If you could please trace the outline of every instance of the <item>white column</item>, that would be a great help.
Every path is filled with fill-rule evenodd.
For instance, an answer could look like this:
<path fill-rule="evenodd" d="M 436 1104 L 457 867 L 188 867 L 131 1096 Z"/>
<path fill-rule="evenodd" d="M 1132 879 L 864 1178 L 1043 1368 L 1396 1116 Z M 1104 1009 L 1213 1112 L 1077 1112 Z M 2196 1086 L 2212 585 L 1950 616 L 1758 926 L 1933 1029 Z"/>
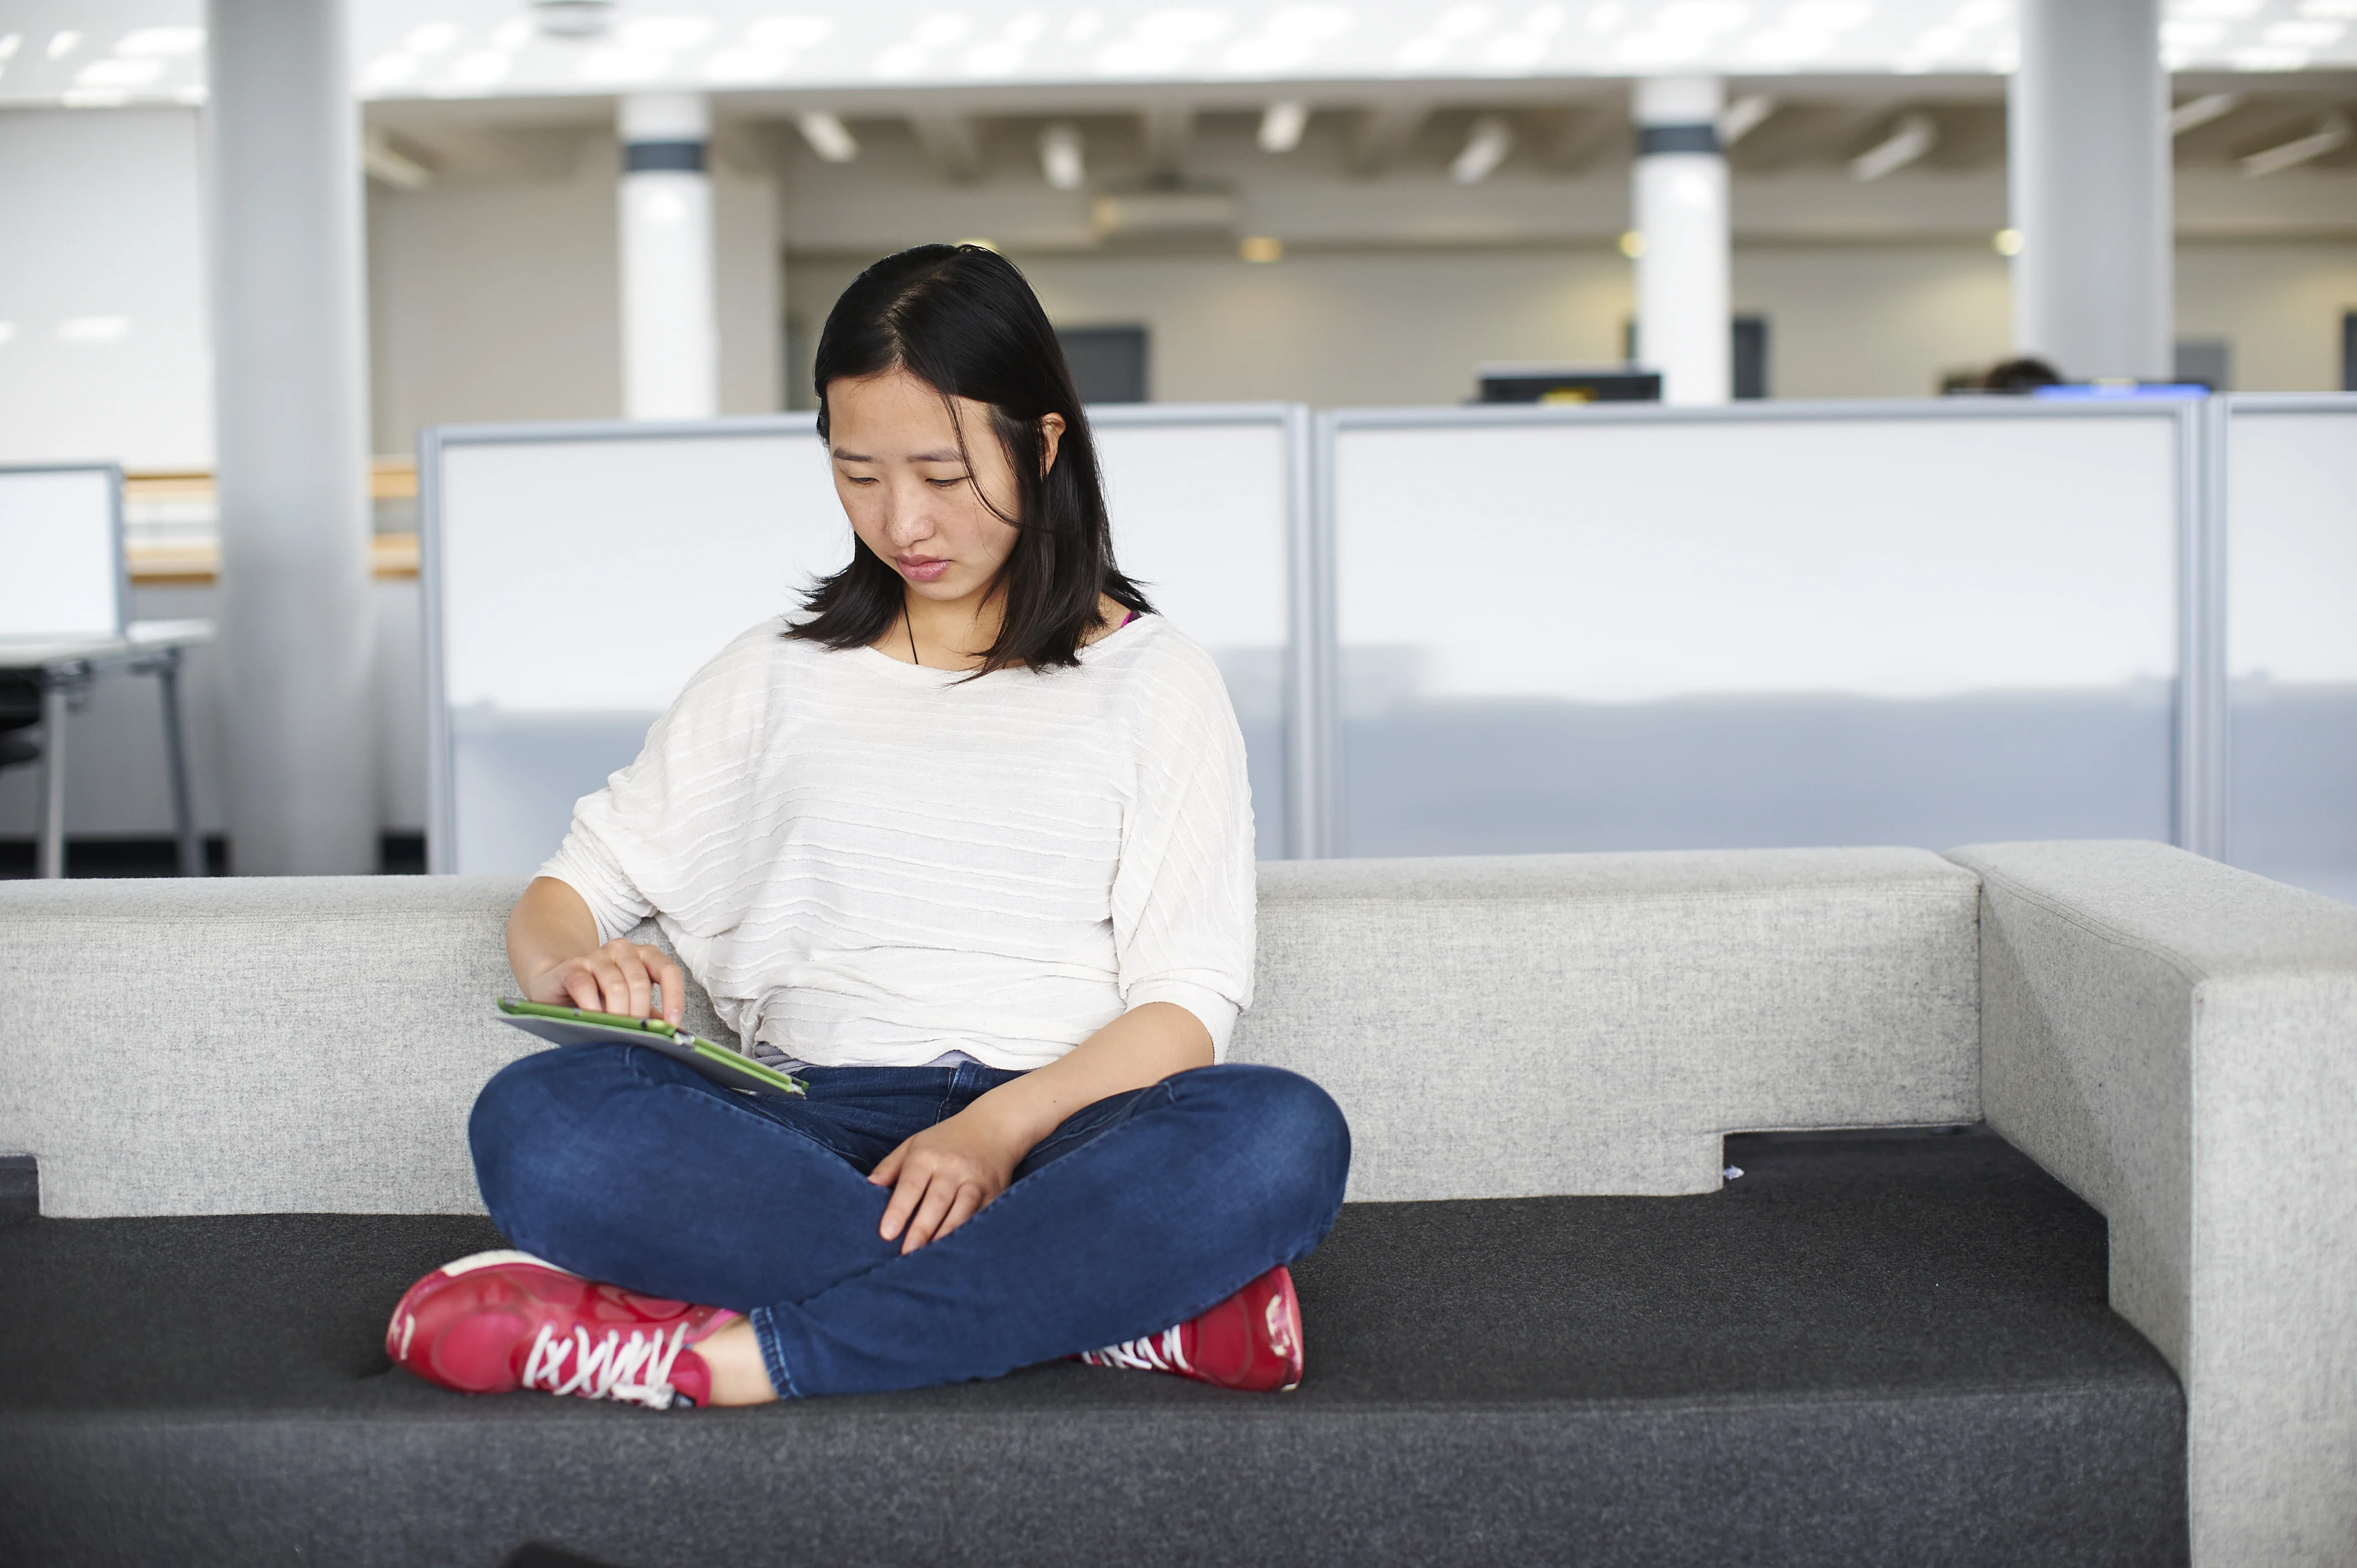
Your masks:
<path fill-rule="evenodd" d="M 376 869 L 379 827 L 370 599 L 366 340 L 358 113 L 350 93 L 344 0 L 210 0 L 208 140 L 218 490 L 222 551 L 221 629 L 229 699 L 231 854 L 239 874 L 357 874 Z"/>
<path fill-rule="evenodd" d="M 2068 379 L 2167 377 L 2172 371 L 2173 212 L 2168 75 L 2158 54 L 2159 0 L 2020 0 L 2020 61 L 2009 85 L 2008 174 L 2011 222 L 2023 241 L 2012 264 L 2015 349 L 2050 360 Z"/>
<path fill-rule="evenodd" d="M 1663 373 L 1664 402 L 1674 404 L 1725 403 L 1731 395 L 1731 333 L 1727 170 L 1716 129 L 1723 101 L 1723 83 L 1716 77 L 1641 78 L 1634 83 L 1633 115 L 1639 137 L 1631 188 L 1634 224 L 1641 242 L 1635 261 L 1637 362 Z"/>
<path fill-rule="evenodd" d="M 694 94 L 644 94 L 623 98 L 619 123 L 625 156 L 619 199 L 624 411 L 630 419 L 709 418 L 718 411 L 718 381 L 713 198 L 706 165 L 709 121 L 706 101 Z"/>

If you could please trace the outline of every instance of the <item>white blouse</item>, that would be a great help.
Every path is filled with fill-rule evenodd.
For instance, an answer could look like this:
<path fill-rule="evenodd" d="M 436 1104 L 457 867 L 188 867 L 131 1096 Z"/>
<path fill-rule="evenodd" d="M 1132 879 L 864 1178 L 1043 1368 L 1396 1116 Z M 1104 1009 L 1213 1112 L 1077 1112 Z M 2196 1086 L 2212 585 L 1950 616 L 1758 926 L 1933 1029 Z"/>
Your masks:
<path fill-rule="evenodd" d="M 1254 931 L 1254 832 L 1243 743 L 1222 679 L 1209 655 L 1158 617 L 1144 616 L 1083 649 L 1076 669 L 1002 671 L 979 678 L 783 637 L 777 620 L 748 629 L 700 671 L 651 731 L 639 758 L 576 804 L 570 832 L 541 872 L 576 889 L 610 940 L 651 914 L 748 1049 L 819 1066 L 915 1066 L 958 1051 L 991 1067 L 1028 1069 L 1053 1061 L 1127 1009 L 1156 1000 L 1184 1006 L 1205 1025 L 1222 1060 L 1237 1014 L 1251 1002 Z"/>

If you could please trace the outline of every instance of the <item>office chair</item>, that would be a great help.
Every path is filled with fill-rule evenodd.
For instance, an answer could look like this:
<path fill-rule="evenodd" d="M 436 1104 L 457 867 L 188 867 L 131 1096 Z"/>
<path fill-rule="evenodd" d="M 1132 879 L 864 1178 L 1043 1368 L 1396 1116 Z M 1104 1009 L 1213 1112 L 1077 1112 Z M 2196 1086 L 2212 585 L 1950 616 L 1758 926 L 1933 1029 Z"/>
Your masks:
<path fill-rule="evenodd" d="M 17 671 L 0 672 L 0 768 L 38 760 L 41 755 L 41 744 L 14 733 L 39 724 L 42 717 L 42 691 L 36 678 Z"/>

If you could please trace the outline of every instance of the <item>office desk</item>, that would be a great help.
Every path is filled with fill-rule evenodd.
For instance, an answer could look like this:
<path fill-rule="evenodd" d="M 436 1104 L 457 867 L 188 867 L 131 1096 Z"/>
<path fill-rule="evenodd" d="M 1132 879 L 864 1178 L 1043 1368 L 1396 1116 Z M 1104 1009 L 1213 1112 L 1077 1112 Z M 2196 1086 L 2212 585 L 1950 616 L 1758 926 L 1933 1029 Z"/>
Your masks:
<path fill-rule="evenodd" d="M 180 875 L 202 875 L 205 868 L 194 822 L 178 678 L 185 649 L 212 641 L 214 628 L 207 619 L 135 622 L 124 637 L 0 639 L 0 670 L 33 674 L 42 689 L 42 824 L 38 838 L 37 875 L 47 877 L 64 876 L 65 717 L 102 674 L 113 671 L 155 675 L 158 680 Z"/>

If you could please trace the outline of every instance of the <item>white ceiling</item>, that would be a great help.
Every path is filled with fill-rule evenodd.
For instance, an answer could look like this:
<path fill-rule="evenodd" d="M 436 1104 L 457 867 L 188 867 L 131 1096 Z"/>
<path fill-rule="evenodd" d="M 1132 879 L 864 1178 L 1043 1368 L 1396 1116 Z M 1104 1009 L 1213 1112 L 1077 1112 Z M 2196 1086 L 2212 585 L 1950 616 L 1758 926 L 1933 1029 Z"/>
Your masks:
<path fill-rule="evenodd" d="M 1782 74 L 2003 73 L 2015 58 L 2011 0 L 1317 0 L 1277 5 L 1180 0 L 618 0 L 612 30 L 589 40 L 553 38 L 536 27 L 524 0 L 351 0 L 355 88 L 364 99 L 523 97 L 690 88 L 714 91 L 1211 83 L 1568 79 L 1697 71 L 1751 77 Z M 0 0 L 0 104 L 191 102 L 202 99 L 202 0 Z M 2179 70 L 2292 71 L 2357 67 L 2357 0 L 2169 0 L 2164 49 Z"/>

